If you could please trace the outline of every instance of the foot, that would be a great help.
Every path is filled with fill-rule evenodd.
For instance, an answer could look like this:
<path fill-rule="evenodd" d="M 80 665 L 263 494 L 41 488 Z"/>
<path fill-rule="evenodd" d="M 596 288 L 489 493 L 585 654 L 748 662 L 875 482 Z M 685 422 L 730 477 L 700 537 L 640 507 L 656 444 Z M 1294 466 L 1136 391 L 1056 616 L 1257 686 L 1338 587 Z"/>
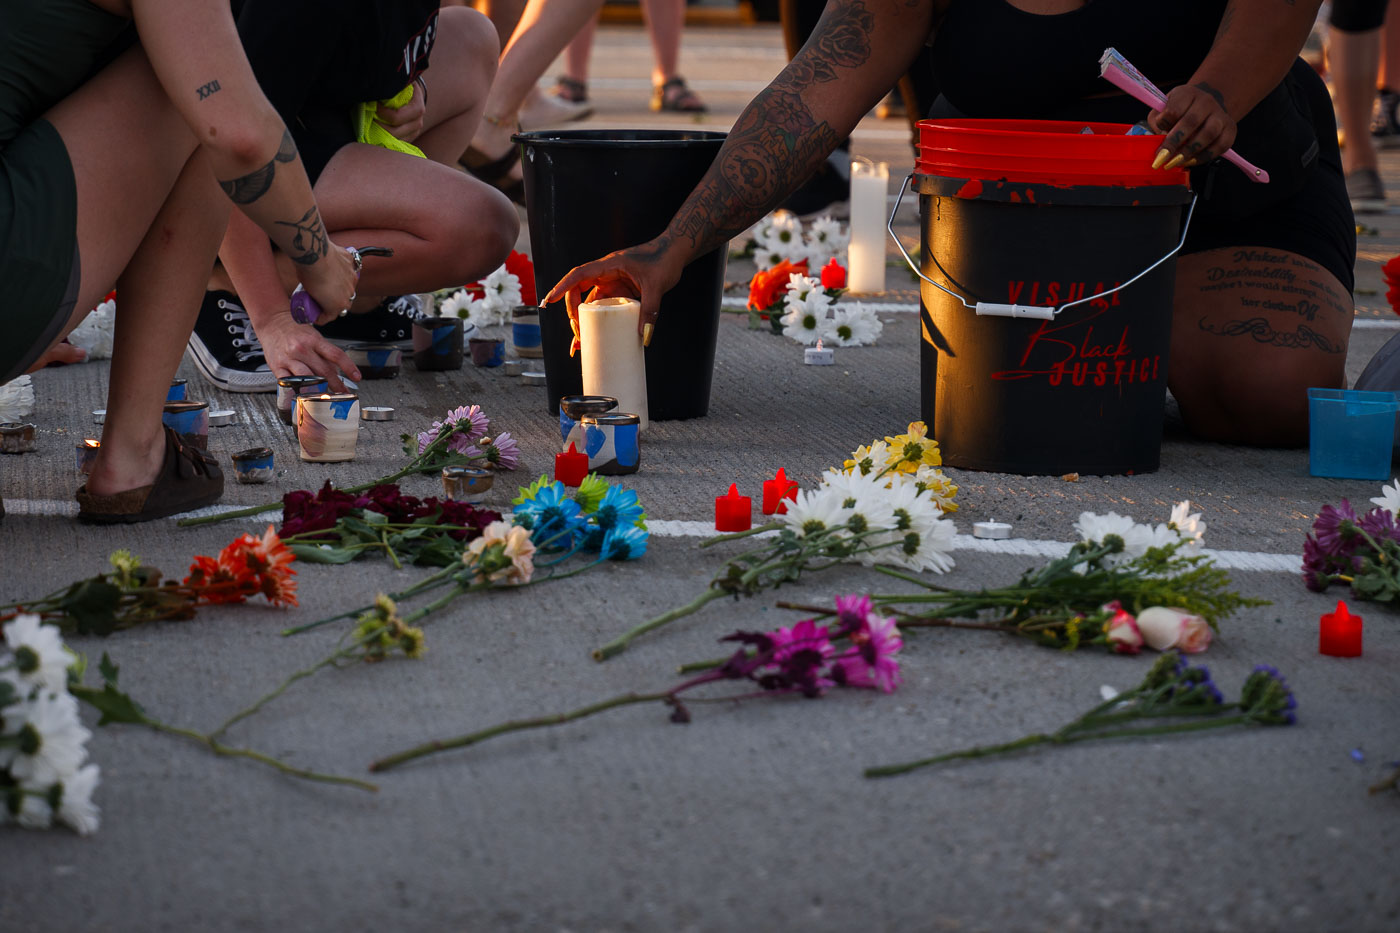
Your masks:
<path fill-rule="evenodd" d="M 565 123 L 583 119 L 593 113 L 593 106 L 585 101 L 572 101 L 558 94 L 541 92 L 538 88 L 533 88 L 527 96 L 521 108 L 520 115 L 521 128 L 526 131 Z"/>
<path fill-rule="evenodd" d="M 459 163 L 469 174 L 507 194 L 516 203 L 524 204 L 522 170 L 519 164 L 519 148 L 510 138 L 514 131 L 513 127 L 490 121 L 483 120 L 467 150 L 462 154 Z"/>
<path fill-rule="evenodd" d="M 1383 88 L 1378 92 L 1374 103 L 1371 127 L 1372 140 L 1378 148 L 1388 149 L 1400 146 L 1400 94 L 1388 88 Z"/>
<path fill-rule="evenodd" d="M 276 391 L 276 379 L 266 361 L 262 345 L 253 329 L 247 313 L 236 295 L 229 291 L 212 290 L 206 292 L 188 347 L 189 354 L 204 377 L 218 387 L 231 392 L 251 393 Z"/>
<path fill-rule="evenodd" d="M 150 485 L 160 471 L 165 452 L 164 431 L 156 432 L 148 442 L 132 444 L 108 441 L 104 432 L 104 444 L 99 452 L 87 477 L 86 488 L 90 494 L 107 496 Z"/>
<path fill-rule="evenodd" d="M 554 96 L 566 102 L 582 104 L 588 101 L 587 88 L 586 83 L 565 75 L 561 75 L 556 78 L 556 85 L 552 92 Z"/>
<path fill-rule="evenodd" d="M 1386 210 L 1385 190 L 1378 171 L 1374 168 L 1360 168 L 1348 173 L 1345 177 L 1345 183 L 1354 213 L 1380 213 Z"/>
<path fill-rule="evenodd" d="M 698 113 L 707 112 L 708 108 L 688 87 L 682 77 L 676 76 L 655 87 L 650 106 L 653 111 L 668 111 Z"/>

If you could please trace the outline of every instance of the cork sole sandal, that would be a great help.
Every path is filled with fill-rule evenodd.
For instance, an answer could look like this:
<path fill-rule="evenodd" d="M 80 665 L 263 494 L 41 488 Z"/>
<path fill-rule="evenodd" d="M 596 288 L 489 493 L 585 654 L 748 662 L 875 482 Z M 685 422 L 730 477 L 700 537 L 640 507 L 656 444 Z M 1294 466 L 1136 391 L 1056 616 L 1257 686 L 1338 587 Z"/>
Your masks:
<path fill-rule="evenodd" d="M 224 482 L 222 472 L 213 458 L 204 450 L 185 444 L 174 431 L 165 427 L 165 454 L 159 473 L 152 484 L 109 495 L 90 494 L 85 483 L 75 494 L 79 505 L 79 521 L 92 524 L 120 524 L 150 521 L 213 504 L 222 496 Z"/>

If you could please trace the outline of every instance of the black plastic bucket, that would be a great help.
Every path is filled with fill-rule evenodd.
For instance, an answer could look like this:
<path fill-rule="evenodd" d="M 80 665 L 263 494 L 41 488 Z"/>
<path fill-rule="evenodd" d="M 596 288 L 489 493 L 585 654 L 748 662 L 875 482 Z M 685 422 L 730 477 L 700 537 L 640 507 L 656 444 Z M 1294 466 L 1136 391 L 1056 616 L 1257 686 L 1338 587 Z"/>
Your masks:
<path fill-rule="evenodd" d="M 1116 474 L 1149 472 L 1158 469 L 1171 331 L 1175 261 L 1171 257 L 1121 291 L 1058 311 L 1053 318 L 1005 316 L 1009 305 L 1050 309 L 1115 288 L 1173 252 L 1180 241 L 1182 205 L 1191 199 L 1184 172 L 1154 172 L 1148 167 L 1162 137 L 1122 135 L 1129 127 L 1094 123 L 1095 134 L 1081 134 L 1083 123 L 952 120 L 921 123 L 920 157 L 914 187 L 919 194 L 922 223 L 921 273 L 960 298 L 922 282 L 921 414 L 942 447 L 944 463 L 957 468 L 1025 474 Z"/>
<path fill-rule="evenodd" d="M 521 145 L 528 220 L 537 291 L 542 296 L 573 267 L 618 249 L 639 244 L 659 235 L 708 169 L 725 138 L 723 132 L 605 129 L 521 133 L 513 137 Z M 648 416 L 655 421 L 704 417 L 708 409 L 728 247 L 722 246 L 690 263 L 675 287 L 663 297 L 652 342 L 646 351 Z M 549 414 L 557 414 L 560 397 L 583 393 L 580 358 L 568 356 L 573 336 L 562 301 L 540 308 L 540 325 Z"/>

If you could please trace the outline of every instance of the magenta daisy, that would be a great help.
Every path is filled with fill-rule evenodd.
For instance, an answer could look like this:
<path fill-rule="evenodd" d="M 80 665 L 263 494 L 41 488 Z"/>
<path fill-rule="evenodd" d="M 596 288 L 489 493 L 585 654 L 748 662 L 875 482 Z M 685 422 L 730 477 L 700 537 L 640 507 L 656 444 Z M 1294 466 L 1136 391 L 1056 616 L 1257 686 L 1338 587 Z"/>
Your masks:
<path fill-rule="evenodd" d="M 897 655 L 903 644 L 894 617 L 868 616 L 860 628 L 849 635 L 853 648 L 836 661 L 832 672 L 848 686 L 873 687 L 890 694 L 902 682 Z"/>

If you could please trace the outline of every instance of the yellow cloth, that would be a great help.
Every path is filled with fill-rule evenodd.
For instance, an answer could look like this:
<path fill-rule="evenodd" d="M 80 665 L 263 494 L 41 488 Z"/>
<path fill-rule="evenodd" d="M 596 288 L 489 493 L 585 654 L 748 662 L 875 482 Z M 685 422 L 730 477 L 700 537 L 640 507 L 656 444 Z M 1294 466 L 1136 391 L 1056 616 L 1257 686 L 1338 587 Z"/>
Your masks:
<path fill-rule="evenodd" d="M 410 143 L 397 138 L 375 119 L 380 104 L 390 108 L 402 107 L 411 100 L 415 92 L 415 86 L 411 83 L 392 98 L 376 102 L 367 102 L 358 106 L 357 121 L 358 127 L 357 138 L 359 142 L 382 147 L 387 149 L 425 158 L 425 154 L 418 148 Z"/>

